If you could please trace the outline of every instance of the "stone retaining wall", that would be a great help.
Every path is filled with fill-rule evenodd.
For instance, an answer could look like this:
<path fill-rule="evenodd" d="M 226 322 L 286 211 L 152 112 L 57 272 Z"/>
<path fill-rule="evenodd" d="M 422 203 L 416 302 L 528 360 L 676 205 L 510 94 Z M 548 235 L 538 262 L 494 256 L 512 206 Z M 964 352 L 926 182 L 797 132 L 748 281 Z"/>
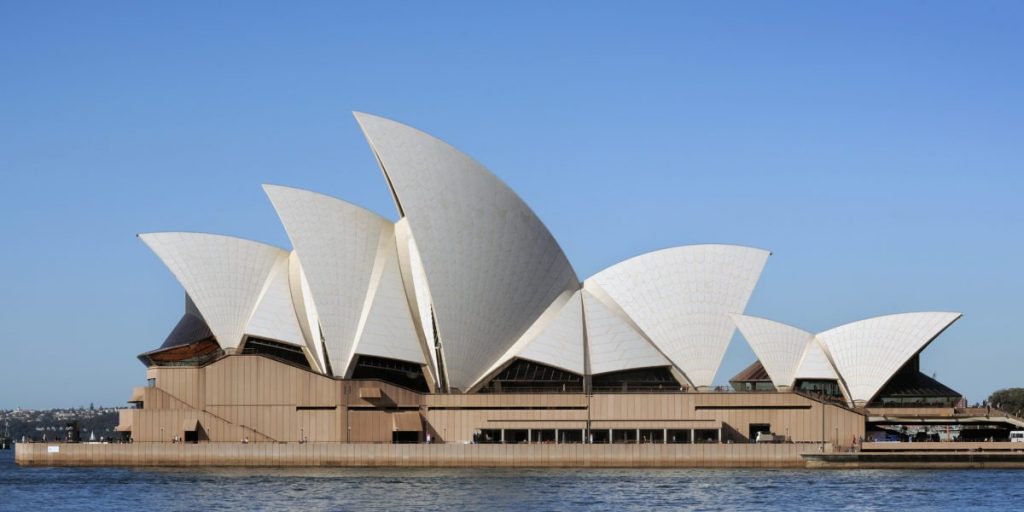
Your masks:
<path fill-rule="evenodd" d="M 160 443 L 108 444 L 37 444 L 16 444 L 16 461 L 19 465 L 62 466 L 321 466 L 460 467 L 765 467 L 806 467 L 801 453 L 818 452 L 818 444 L 723 444 L 689 445 L 654 444 L 640 445 L 556 445 L 362 444 L 321 443 L 293 444 L 255 443 L 251 444 L 231 443 L 176 444 Z"/>

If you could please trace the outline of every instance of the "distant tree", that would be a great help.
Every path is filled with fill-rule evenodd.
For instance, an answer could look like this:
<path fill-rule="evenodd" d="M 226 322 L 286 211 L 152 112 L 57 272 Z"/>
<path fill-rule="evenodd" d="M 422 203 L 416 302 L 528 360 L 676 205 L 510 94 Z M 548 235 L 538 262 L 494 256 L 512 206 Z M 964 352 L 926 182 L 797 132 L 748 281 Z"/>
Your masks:
<path fill-rule="evenodd" d="M 1008 388 L 995 391 L 988 399 L 989 404 L 1002 410 L 1017 415 L 1020 411 L 1024 411 L 1024 388 Z"/>

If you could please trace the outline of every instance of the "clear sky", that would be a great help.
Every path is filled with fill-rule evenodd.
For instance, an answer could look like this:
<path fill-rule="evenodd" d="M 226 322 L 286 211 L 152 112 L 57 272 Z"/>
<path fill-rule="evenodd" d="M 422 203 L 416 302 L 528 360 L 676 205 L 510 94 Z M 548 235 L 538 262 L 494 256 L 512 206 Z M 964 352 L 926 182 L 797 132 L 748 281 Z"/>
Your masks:
<path fill-rule="evenodd" d="M 386 184 L 350 113 L 359 110 L 390 117 L 437 135 L 486 164 L 530 204 L 559 241 L 582 279 L 632 255 L 675 245 L 723 241 L 773 250 L 747 312 L 816 331 L 882 313 L 954 309 L 965 316 L 922 354 L 922 369 L 976 401 L 1000 387 L 1024 386 L 1022 318 L 1024 279 L 1024 4 L 1017 2 L 624 2 L 600 6 L 562 2 L 525 3 L 383 2 L 2 2 L 0 15 L 0 408 L 122 404 L 146 376 L 135 355 L 158 346 L 183 312 L 183 290 L 135 235 L 147 231 L 180 230 L 229 234 L 289 247 L 287 237 L 259 185 L 272 182 L 322 191 L 397 218 Z M 715 380 L 722 383 L 755 359 L 737 335 Z"/>

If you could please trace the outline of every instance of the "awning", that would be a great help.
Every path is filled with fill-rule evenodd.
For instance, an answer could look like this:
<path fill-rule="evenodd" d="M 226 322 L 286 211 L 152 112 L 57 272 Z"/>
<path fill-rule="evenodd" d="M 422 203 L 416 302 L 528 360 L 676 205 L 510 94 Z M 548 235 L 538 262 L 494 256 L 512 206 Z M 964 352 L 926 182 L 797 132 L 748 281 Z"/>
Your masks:
<path fill-rule="evenodd" d="M 596 420 L 591 420 L 591 429 L 624 429 L 628 430 L 637 429 L 682 429 L 715 430 L 722 428 L 722 423 L 720 420 L 708 419 L 692 419 L 688 420 Z"/>
<path fill-rule="evenodd" d="M 129 414 L 126 418 L 122 418 L 120 423 L 113 429 L 117 432 L 129 432 L 132 430 L 131 421 L 131 417 Z"/>
<path fill-rule="evenodd" d="M 496 419 L 488 421 L 480 427 L 483 429 L 504 429 L 523 430 L 527 429 L 540 430 L 552 430 L 556 429 L 569 430 L 581 430 L 586 428 L 586 420 L 505 420 Z"/>
<path fill-rule="evenodd" d="M 364 387 L 359 389 L 359 397 L 363 399 L 378 399 L 382 397 L 381 389 L 377 387 Z"/>
<path fill-rule="evenodd" d="M 199 431 L 199 423 L 198 419 L 192 419 L 186 419 L 183 423 L 182 430 L 186 432 Z"/>
<path fill-rule="evenodd" d="M 130 432 L 132 429 L 132 424 L 134 415 L 134 411 L 130 409 L 121 409 L 118 414 L 119 418 L 118 425 L 113 429 L 117 432 Z"/>
<path fill-rule="evenodd" d="M 423 429 L 422 421 L 419 412 L 400 412 L 393 414 L 393 430 L 399 432 L 421 432 Z"/>
<path fill-rule="evenodd" d="M 133 388 L 133 392 L 130 399 L 126 402 L 131 403 L 139 403 L 144 401 L 144 388 L 138 387 L 137 388 Z"/>

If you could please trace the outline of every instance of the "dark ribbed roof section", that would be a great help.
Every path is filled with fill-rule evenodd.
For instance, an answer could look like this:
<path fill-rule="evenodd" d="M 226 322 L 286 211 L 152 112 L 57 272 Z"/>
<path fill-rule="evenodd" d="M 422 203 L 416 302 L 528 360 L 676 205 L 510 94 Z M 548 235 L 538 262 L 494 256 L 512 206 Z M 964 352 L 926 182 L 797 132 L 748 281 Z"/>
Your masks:
<path fill-rule="evenodd" d="M 735 382 L 770 382 L 771 380 L 767 372 L 761 362 L 758 360 L 730 379 L 730 383 Z"/>

